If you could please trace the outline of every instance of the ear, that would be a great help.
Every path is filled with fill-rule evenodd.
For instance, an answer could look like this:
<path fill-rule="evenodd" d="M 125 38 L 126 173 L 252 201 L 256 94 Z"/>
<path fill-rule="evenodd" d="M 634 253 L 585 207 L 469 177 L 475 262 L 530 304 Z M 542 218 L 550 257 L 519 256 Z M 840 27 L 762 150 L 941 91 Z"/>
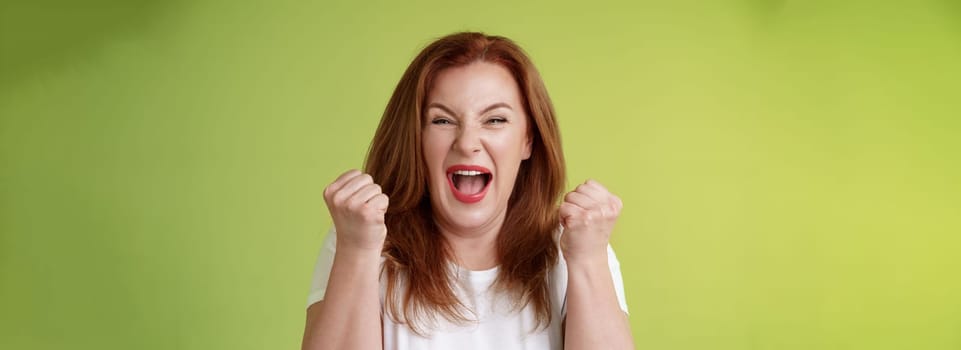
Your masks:
<path fill-rule="evenodd" d="M 532 151 L 532 141 L 533 139 L 531 133 L 531 128 L 528 128 L 528 130 L 526 134 L 526 138 L 525 143 L 522 150 L 522 160 L 526 160 L 530 158 Z"/>

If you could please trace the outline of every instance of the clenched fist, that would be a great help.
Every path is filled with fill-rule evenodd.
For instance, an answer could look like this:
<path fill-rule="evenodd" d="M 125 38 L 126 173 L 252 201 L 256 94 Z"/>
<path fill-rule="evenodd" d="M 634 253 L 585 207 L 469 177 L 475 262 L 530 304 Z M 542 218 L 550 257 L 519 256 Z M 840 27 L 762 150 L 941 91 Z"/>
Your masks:
<path fill-rule="evenodd" d="M 342 247 L 381 251 L 386 236 L 385 215 L 388 208 L 388 197 L 382 191 L 380 186 L 374 183 L 371 176 L 356 170 L 350 170 L 340 176 L 324 190 L 324 198 L 332 218 L 337 234 L 338 250 Z"/>
<path fill-rule="evenodd" d="M 623 205 L 622 201 L 599 183 L 593 180 L 589 180 L 575 188 L 575 190 L 565 195 L 564 200 L 559 209 L 559 214 L 564 231 L 561 237 L 561 248 L 565 258 L 568 262 L 579 261 L 607 261 L 607 248 L 610 236 Z"/>

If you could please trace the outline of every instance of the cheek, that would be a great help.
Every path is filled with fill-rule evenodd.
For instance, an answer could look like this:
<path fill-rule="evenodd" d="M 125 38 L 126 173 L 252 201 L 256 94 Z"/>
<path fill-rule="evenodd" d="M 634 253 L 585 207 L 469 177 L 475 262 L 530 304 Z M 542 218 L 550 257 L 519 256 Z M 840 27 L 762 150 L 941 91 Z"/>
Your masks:
<path fill-rule="evenodd" d="M 496 154 L 501 158 L 505 160 L 518 161 L 525 158 L 527 140 L 524 134 L 519 132 L 501 134 L 498 139 L 491 143 L 493 147 L 491 152 Z"/>
<path fill-rule="evenodd" d="M 424 133 L 422 149 L 429 172 L 433 174 L 439 171 L 443 171 L 443 169 L 439 169 L 443 164 L 447 152 L 446 151 L 449 147 L 445 146 L 445 139 L 439 135 L 432 133 Z"/>

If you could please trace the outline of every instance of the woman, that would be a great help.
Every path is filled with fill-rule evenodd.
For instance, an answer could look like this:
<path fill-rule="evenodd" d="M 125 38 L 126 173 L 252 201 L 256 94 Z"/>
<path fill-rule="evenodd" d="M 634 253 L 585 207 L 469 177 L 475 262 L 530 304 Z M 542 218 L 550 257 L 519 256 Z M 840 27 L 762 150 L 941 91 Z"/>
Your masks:
<path fill-rule="evenodd" d="M 458 33 L 441 38 L 424 49 L 407 69 L 391 97 L 369 151 L 364 172 L 346 171 L 325 189 L 324 196 L 334 224 L 318 260 L 308 306 L 303 349 L 633 349 L 618 263 L 607 242 L 621 208 L 621 201 L 595 181 L 588 180 L 561 198 L 565 179 L 564 161 L 553 108 L 540 76 L 525 53 L 509 39 L 477 33 Z"/>

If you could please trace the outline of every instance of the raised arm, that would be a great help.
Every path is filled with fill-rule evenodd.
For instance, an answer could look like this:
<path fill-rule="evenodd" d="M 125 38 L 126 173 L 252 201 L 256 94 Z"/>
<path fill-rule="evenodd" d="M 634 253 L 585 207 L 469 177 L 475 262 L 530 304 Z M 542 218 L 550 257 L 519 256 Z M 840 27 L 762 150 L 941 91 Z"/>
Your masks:
<path fill-rule="evenodd" d="M 381 310 L 379 295 L 380 256 L 387 230 L 383 220 L 388 206 L 388 198 L 368 175 L 356 170 L 351 170 L 343 174 L 324 190 L 324 196 L 338 234 L 333 262 L 324 299 L 308 307 L 306 324 L 302 346 L 303 350 L 383 349 Z"/>
<path fill-rule="evenodd" d="M 564 228 L 561 240 L 561 248 L 567 263 L 568 275 L 567 298 L 567 312 L 565 330 L 565 350 L 610 349 L 614 350 L 633 349 L 633 341 L 626 313 L 620 308 L 609 264 L 607 249 L 610 235 L 622 207 L 621 200 L 595 181 L 589 180 L 566 195 L 559 211 Z"/>

